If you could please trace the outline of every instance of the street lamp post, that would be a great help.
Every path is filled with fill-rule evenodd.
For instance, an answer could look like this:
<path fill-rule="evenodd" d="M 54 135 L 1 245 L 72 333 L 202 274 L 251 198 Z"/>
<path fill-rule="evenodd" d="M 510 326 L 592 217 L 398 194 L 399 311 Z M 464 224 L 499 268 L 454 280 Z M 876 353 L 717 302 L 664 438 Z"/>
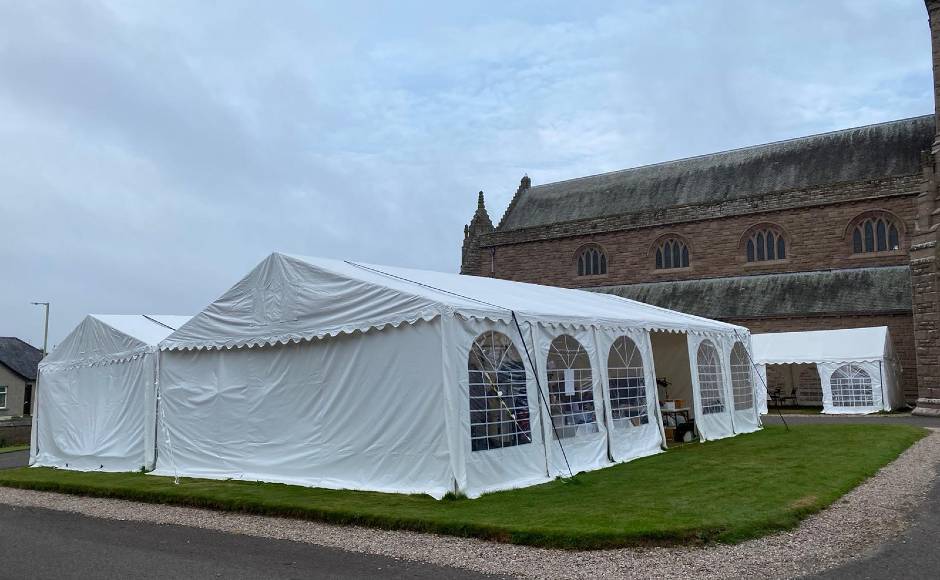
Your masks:
<path fill-rule="evenodd" d="M 47 349 L 48 343 L 49 312 L 50 302 L 32 302 L 33 305 L 44 306 L 44 326 L 43 355 L 43 359 L 48 353 Z"/>

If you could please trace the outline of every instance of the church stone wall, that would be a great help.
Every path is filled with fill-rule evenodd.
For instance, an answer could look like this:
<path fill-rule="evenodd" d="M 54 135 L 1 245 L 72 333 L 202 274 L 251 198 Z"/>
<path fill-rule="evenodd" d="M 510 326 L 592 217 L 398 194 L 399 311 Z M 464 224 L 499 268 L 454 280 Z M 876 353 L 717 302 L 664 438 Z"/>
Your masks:
<path fill-rule="evenodd" d="M 910 263 L 908 252 L 915 219 L 915 199 L 913 195 L 859 200 L 824 206 L 784 209 L 661 226 L 640 227 L 612 232 L 579 235 L 490 247 L 495 253 L 486 252 L 488 259 L 479 264 L 478 270 L 467 273 L 556 286 L 583 287 L 736 276 L 769 273 L 780 273 L 849 268 L 906 265 Z M 897 216 L 904 229 L 901 250 L 877 255 L 852 256 L 851 234 L 845 234 L 848 224 L 861 213 L 875 209 L 887 211 Z M 765 221 L 783 227 L 787 235 L 787 259 L 782 261 L 746 263 L 741 239 L 750 227 Z M 690 268 L 655 270 L 651 248 L 658 239 L 669 234 L 679 236 L 688 242 L 691 252 Z M 577 277 L 575 267 L 578 249 L 589 243 L 600 244 L 608 254 L 608 274 L 599 276 Z M 704 207 L 699 210 L 702 215 L 711 215 L 714 208 Z M 487 237 L 480 242 L 485 248 Z"/>

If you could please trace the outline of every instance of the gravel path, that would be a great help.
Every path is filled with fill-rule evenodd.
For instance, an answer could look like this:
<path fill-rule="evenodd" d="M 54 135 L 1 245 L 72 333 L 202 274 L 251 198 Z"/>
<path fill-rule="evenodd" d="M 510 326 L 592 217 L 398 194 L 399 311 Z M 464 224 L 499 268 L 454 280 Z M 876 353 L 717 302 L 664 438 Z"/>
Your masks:
<path fill-rule="evenodd" d="M 869 480 L 825 511 L 809 518 L 795 530 L 735 545 L 719 545 L 708 547 L 646 548 L 580 552 L 541 549 L 417 533 L 337 526 L 296 520 L 38 492 L 0 487 L 0 503 L 74 512 L 95 517 L 188 526 L 268 538 L 289 540 L 442 565 L 460 567 L 480 572 L 540 578 L 581 578 L 585 577 L 640 578 L 682 577 L 695 578 L 794 577 L 830 568 L 867 553 L 905 528 L 918 505 L 924 500 L 937 475 L 940 464 L 940 431 L 934 431 Z"/>

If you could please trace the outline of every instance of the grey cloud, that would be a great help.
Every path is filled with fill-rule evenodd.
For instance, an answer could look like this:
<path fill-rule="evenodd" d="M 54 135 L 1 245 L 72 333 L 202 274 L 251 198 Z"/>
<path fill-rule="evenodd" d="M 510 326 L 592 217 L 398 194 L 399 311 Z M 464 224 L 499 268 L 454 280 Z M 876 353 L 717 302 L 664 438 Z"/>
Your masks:
<path fill-rule="evenodd" d="M 0 206 L 4 235 L 0 256 L 17 282 L 0 286 L 0 333 L 40 341 L 39 312 L 27 302 L 45 297 L 54 301 L 53 342 L 61 339 L 86 311 L 195 313 L 270 251 L 279 250 L 455 271 L 464 225 L 474 209 L 476 190 L 485 189 L 494 220 L 499 217 L 525 170 L 537 183 L 932 111 L 930 56 L 925 14 L 920 2 L 657 1 L 622 3 L 521 2 L 451 4 L 350 2 L 328 6 L 308 2 L 195 4 L 191 2 L 137 3 L 77 1 L 0 3 Z"/>

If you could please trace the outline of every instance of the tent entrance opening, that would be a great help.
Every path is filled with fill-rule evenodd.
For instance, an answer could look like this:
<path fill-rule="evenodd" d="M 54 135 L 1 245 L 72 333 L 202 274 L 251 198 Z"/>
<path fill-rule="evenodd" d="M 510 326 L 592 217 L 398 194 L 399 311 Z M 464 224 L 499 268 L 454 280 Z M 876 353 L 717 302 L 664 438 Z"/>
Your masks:
<path fill-rule="evenodd" d="M 667 443 L 686 442 L 696 439 L 695 420 L 692 380 L 687 337 L 686 333 L 660 332 L 650 332 L 656 374 L 656 378 L 660 408 Z"/>

